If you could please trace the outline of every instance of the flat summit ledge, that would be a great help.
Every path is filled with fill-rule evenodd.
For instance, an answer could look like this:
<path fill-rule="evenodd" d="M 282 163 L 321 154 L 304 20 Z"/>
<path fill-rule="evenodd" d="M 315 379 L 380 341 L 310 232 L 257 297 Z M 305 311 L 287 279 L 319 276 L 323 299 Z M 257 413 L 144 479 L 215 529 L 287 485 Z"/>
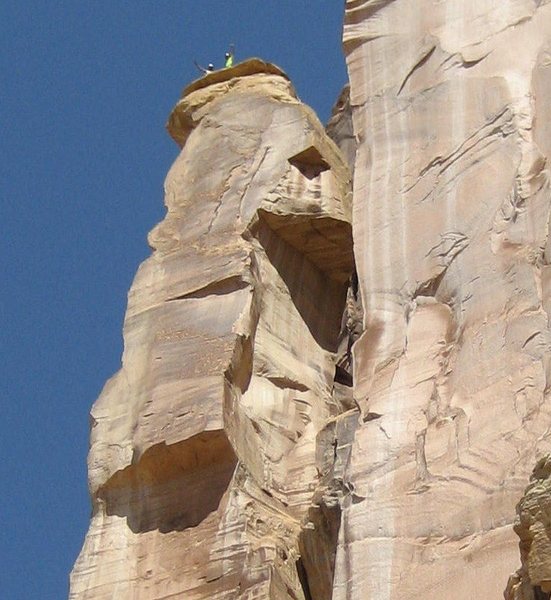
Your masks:
<path fill-rule="evenodd" d="M 282 69 L 275 65 L 264 61 L 258 58 L 252 58 L 239 63 L 232 67 L 218 69 L 199 78 L 184 88 L 182 95 L 182 99 L 193 92 L 211 85 L 228 81 L 234 78 L 239 78 L 259 74 L 265 74 L 278 75 L 290 81 L 289 77 Z"/>
<path fill-rule="evenodd" d="M 272 95 L 282 100 L 296 100 L 296 93 L 288 76 L 283 70 L 273 64 L 265 62 L 258 58 L 251 58 L 232 67 L 220 69 L 207 74 L 188 85 L 183 91 L 179 100 L 169 116 L 166 127 L 170 135 L 180 147 L 183 147 L 188 136 L 202 118 L 200 109 L 216 98 L 235 88 L 243 85 L 258 86 L 259 82 L 265 75 L 267 87 Z M 278 78 L 282 86 L 275 83 Z"/>

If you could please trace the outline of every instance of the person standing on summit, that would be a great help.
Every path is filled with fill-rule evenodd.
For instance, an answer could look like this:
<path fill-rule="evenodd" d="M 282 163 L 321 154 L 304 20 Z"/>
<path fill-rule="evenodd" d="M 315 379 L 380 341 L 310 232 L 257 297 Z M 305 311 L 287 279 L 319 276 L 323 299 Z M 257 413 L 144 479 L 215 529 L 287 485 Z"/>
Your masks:
<path fill-rule="evenodd" d="M 234 44 L 231 44 L 228 51 L 225 54 L 225 67 L 228 68 L 233 66 L 234 62 L 234 52 L 235 48 Z"/>

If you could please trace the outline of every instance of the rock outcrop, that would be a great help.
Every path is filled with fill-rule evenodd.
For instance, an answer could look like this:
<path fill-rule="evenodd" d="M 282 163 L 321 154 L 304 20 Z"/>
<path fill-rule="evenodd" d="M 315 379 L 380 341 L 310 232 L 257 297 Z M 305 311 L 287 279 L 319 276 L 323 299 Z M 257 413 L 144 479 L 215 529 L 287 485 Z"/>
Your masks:
<path fill-rule="evenodd" d="M 352 492 L 343 502 L 332 600 L 384 600 L 399 598 L 499 598 L 518 559 L 512 524 L 515 506 L 537 457 L 550 448 L 549 361 L 549 181 L 551 86 L 551 3 L 531 0 L 348 0 L 344 32 L 354 129 L 359 142 L 354 172 L 353 234 L 359 286 L 365 312 L 364 331 L 354 347 L 354 394 L 363 419 L 356 431 L 343 483 Z"/>
<path fill-rule="evenodd" d="M 514 528 L 520 539 L 519 545 L 522 565 L 518 572 L 510 577 L 505 596 L 506 600 L 549 600 L 551 593 L 551 456 L 548 455 L 540 460 L 536 466 L 530 479 L 530 483 L 517 507 L 517 516 Z"/>
<path fill-rule="evenodd" d="M 170 116 L 167 129 L 182 148 L 164 183 L 167 216 L 148 236 L 154 254 L 141 265 L 130 291 L 125 321 L 122 369 L 108 382 L 93 408 L 89 472 L 94 517 L 71 577 L 70 599 L 135 599 L 310 598 L 306 560 L 300 558 L 305 531 L 315 494 L 323 494 L 333 463 L 316 457 L 316 438 L 345 408 L 333 390 L 348 283 L 353 268 L 350 204 L 350 170 L 335 144 L 329 139 L 312 110 L 299 102 L 287 77 L 278 68 L 255 59 L 205 77 L 187 88 Z"/>

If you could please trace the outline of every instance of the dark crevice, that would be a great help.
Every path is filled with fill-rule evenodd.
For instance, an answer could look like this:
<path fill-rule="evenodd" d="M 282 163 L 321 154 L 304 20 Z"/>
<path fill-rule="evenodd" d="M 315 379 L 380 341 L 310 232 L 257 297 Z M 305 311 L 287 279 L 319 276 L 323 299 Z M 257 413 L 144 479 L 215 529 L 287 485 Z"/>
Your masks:
<path fill-rule="evenodd" d="M 491 51 L 478 58 L 471 60 L 467 60 L 463 58 L 462 59 L 462 64 L 465 69 L 469 69 L 475 66 L 484 60 L 490 55 L 492 51 Z"/>
<path fill-rule="evenodd" d="M 299 153 L 288 159 L 290 164 L 299 170 L 303 175 L 309 179 L 313 179 L 319 176 L 322 172 L 330 169 L 329 165 L 322 156 L 318 149 L 314 146 L 310 146 Z"/>
<path fill-rule="evenodd" d="M 371 421 L 376 420 L 382 417 L 382 414 L 377 413 L 373 412 L 369 412 L 363 416 L 363 423 Z"/>
<path fill-rule="evenodd" d="M 415 71 L 422 67 L 430 58 L 434 52 L 436 47 L 434 46 L 419 59 L 417 63 L 415 63 L 406 76 L 403 81 L 397 93 L 398 96 L 402 91 L 404 87 L 411 77 Z"/>
<path fill-rule="evenodd" d="M 312 165 L 296 161 L 292 163 L 301 173 L 301 174 L 311 181 L 316 178 L 324 171 L 328 168 L 320 165 Z"/>
<path fill-rule="evenodd" d="M 447 269 L 444 268 L 439 274 L 432 278 L 422 283 L 415 291 L 413 295 L 414 299 L 420 296 L 429 297 L 436 297 L 438 289 L 446 273 Z"/>
<path fill-rule="evenodd" d="M 343 495 L 336 479 L 310 508 L 308 518 L 311 526 L 302 530 L 299 540 L 299 546 L 301 557 L 297 564 L 297 569 L 301 568 L 303 573 L 299 570 L 299 575 L 306 599 L 325 600 L 331 600 L 333 588 L 333 582 L 339 530 L 341 521 L 340 497 Z"/>
<path fill-rule="evenodd" d="M 303 392 L 308 391 L 309 387 L 305 385 L 286 377 L 281 376 L 281 377 L 266 376 L 266 380 L 267 379 L 276 386 L 282 389 L 291 389 Z"/>
<path fill-rule="evenodd" d="M 534 600 L 550 600 L 551 594 L 542 590 L 540 586 L 534 586 L 533 591 L 534 589 Z"/>
<path fill-rule="evenodd" d="M 351 276 L 350 281 L 350 285 L 354 299 L 358 301 L 359 285 L 359 281 L 358 277 L 357 272 L 358 271 L 354 270 Z"/>
<path fill-rule="evenodd" d="M 314 600 L 310 590 L 307 573 L 305 569 L 301 557 L 296 562 L 297 571 L 299 579 L 303 592 L 305 600 Z"/>
<path fill-rule="evenodd" d="M 251 337 L 240 335 L 234 349 L 233 355 L 229 365 L 224 374 L 226 380 L 230 385 L 234 385 L 240 390 L 242 394 L 248 390 L 252 376 L 253 350 L 254 341 Z"/>
<path fill-rule="evenodd" d="M 539 331 L 536 331 L 536 332 L 529 336 L 524 343 L 523 342 L 522 349 L 523 349 L 533 340 L 537 337 L 543 334 Z"/>
<path fill-rule="evenodd" d="M 353 379 L 352 374 L 348 372 L 345 368 L 337 364 L 335 370 L 335 374 L 334 381 L 348 387 L 353 387 Z"/>

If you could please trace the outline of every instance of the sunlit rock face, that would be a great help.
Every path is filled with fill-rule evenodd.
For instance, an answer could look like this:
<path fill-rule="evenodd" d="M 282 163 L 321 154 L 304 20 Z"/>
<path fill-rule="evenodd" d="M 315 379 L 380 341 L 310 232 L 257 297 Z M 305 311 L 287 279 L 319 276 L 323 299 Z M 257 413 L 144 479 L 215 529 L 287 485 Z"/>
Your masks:
<path fill-rule="evenodd" d="M 182 148 L 164 183 L 167 216 L 148 236 L 154 254 L 141 265 L 129 293 L 121 370 L 108 382 L 92 410 L 89 480 L 93 504 L 92 523 L 71 577 L 71 600 L 184 598 L 188 600 L 241 598 L 308 599 L 307 562 L 300 559 L 300 542 L 315 493 L 323 493 L 322 480 L 333 467 L 333 459 L 316 458 L 316 436 L 346 408 L 333 394 L 334 381 L 348 282 L 353 269 L 350 216 L 350 171 L 336 145 L 328 138 L 313 112 L 298 100 L 286 75 L 274 66 L 253 60 L 205 77 L 188 88 L 170 116 L 168 130 Z"/>
<path fill-rule="evenodd" d="M 531 0 L 347 0 L 344 39 L 350 82 L 354 131 L 358 144 L 354 174 L 353 235 L 360 293 L 364 308 L 363 333 L 354 346 L 354 395 L 362 414 L 345 471 L 342 516 L 336 560 L 333 600 L 382 600 L 402 598 L 499 598 L 517 564 L 517 545 L 512 526 L 515 509 L 536 459 L 549 449 L 550 407 L 548 400 L 549 344 L 549 160 L 551 144 L 551 3 Z"/>
<path fill-rule="evenodd" d="M 509 576 L 518 566 L 518 532 L 523 565 L 505 589 L 507 600 L 548 600 L 551 587 L 549 460 L 540 458 L 551 450 L 549 387 L 550 331 L 549 159 L 551 152 L 551 0 L 347 0 L 343 40 L 351 83 L 338 100 L 326 134 L 312 111 L 299 102 L 285 73 L 256 59 L 210 74 L 188 87 L 169 118 L 168 130 L 182 150 L 165 180 L 167 216 L 149 235 L 153 255 L 141 265 L 129 294 L 122 368 L 107 384 L 93 408 L 89 476 L 93 507 L 92 523 L 71 577 L 70 600 L 149 599 L 391 600 L 405 598 L 501 598 Z M 515 521 L 515 507 L 537 462 L 536 467 Z M 351 210 L 350 171 L 355 172 Z"/>

